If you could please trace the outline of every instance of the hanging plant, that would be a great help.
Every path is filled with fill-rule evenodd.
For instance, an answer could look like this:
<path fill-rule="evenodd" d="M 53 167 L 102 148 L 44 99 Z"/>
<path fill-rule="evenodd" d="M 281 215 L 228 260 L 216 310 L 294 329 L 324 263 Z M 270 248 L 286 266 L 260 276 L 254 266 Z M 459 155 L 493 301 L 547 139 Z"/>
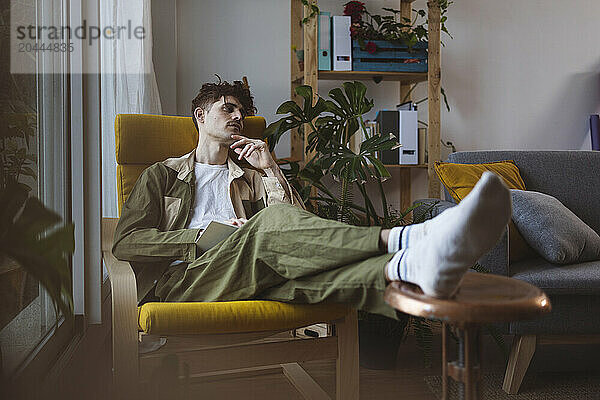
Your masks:
<path fill-rule="evenodd" d="M 308 23 L 308 21 L 318 15 L 320 11 L 318 6 L 313 2 L 308 0 L 301 0 L 302 3 L 305 8 L 309 10 L 309 15 L 305 17 L 301 20 L 301 25 Z"/>
<path fill-rule="evenodd" d="M 350 29 L 351 37 L 357 40 L 360 46 L 361 50 L 365 50 L 372 54 L 376 51 L 366 41 L 383 40 L 398 43 L 408 47 L 409 51 L 418 43 L 426 43 L 428 40 L 428 33 L 427 26 L 428 22 L 426 10 L 421 10 L 413 9 L 413 18 L 402 17 L 400 10 L 389 8 L 381 8 L 389 14 L 382 15 L 370 13 L 365 6 L 365 3 L 358 1 L 350 1 L 344 5 L 344 15 L 351 17 L 351 25 Z M 454 2 L 447 0 L 438 0 L 441 14 L 441 30 L 452 38 L 446 27 L 448 7 Z"/>

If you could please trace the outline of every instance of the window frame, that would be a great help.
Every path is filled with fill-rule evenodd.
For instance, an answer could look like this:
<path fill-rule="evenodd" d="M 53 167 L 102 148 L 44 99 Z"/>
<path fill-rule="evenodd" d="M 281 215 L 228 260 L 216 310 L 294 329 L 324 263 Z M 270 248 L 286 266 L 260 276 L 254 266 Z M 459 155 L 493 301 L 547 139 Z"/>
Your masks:
<path fill-rule="evenodd" d="M 66 69 L 61 70 L 63 97 L 61 103 L 61 120 L 64 134 L 59 143 L 47 138 L 38 142 L 46 148 L 63 149 L 63 154 L 59 157 L 45 160 L 47 167 L 64 169 L 63 191 L 70 188 L 71 196 L 65 196 L 64 211 L 65 220 L 71 220 L 75 225 L 75 251 L 72 258 L 73 297 L 75 318 L 68 320 L 61 316 L 29 354 L 8 376 L 17 392 L 39 391 L 40 387 L 30 383 L 38 382 L 46 376 L 60 358 L 76 349 L 91 325 L 102 324 L 102 302 L 107 300 L 110 291 L 108 279 L 103 279 L 102 272 L 101 237 L 101 177 L 100 74 L 85 74 L 86 66 L 97 64 L 99 59 L 99 45 L 90 48 L 76 46 L 73 53 L 63 52 Z M 84 19 L 90 24 L 99 24 L 99 3 L 76 0 L 37 0 L 51 6 L 58 4 L 62 7 L 61 23 L 79 27 Z M 48 189 L 53 186 L 48 183 L 43 189 L 41 175 L 38 180 L 40 187 L 40 199 L 47 200 L 59 194 Z M 38 114 L 49 112 L 38 104 Z M 38 86 L 38 100 L 40 91 L 45 89 Z M 51 168 L 43 168 L 39 169 L 50 172 Z M 42 74 L 38 71 L 38 79 Z"/>

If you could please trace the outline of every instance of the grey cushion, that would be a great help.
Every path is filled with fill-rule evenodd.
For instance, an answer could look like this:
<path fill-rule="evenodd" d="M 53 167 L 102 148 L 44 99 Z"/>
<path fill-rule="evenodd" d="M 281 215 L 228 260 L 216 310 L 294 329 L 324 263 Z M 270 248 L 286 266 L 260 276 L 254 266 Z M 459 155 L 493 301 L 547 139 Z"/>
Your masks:
<path fill-rule="evenodd" d="M 514 190 L 511 190 L 513 206 L 513 222 L 523 237 L 533 249 L 537 251 L 543 258 L 552 263 L 559 264 L 566 264 L 600 259 L 600 236 L 557 199 L 547 194 L 531 191 Z"/>
<path fill-rule="evenodd" d="M 600 232 L 600 175 L 597 168 L 600 164 L 600 151 L 577 151 L 573 150 L 563 151 L 534 151 L 505 150 L 501 151 L 479 151 L 451 153 L 447 160 L 456 163 L 478 163 L 507 160 L 513 160 L 518 167 L 526 189 L 551 195 L 559 200 L 582 220 L 597 232 Z"/>
<path fill-rule="evenodd" d="M 510 266 L 511 277 L 527 282 L 542 289 L 546 294 L 553 295 L 575 294 L 578 295 L 600 295 L 600 261 L 593 261 L 568 265 L 558 265 L 549 263 L 541 258 L 536 258 L 518 262 Z"/>

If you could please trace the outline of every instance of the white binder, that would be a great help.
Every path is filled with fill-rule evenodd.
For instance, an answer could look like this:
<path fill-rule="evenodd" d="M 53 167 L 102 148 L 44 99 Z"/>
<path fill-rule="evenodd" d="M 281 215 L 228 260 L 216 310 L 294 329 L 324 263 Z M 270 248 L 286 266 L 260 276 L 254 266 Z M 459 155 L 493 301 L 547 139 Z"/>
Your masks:
<path fill-rule="evenodd" d="M 350 33 L 351 17 L 349 16 L 332 16 L 333 60 L 333 71 L 352 71 L 352 46 Z"/>
<path fill-rule="evenodd" d="M 399 135 L 400 133 L 399 142 L 403 145 L 398 149 L 399 153 L 399 164 L 418 164 L 418 111 L 399 110 Z"/>

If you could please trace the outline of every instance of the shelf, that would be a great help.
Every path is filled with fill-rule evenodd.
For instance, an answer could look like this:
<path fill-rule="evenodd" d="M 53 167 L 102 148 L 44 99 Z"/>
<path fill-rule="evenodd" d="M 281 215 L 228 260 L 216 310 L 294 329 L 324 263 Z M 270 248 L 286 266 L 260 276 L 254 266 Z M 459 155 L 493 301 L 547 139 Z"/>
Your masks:
<path fill-rule="evenodd" d="M 428 164 L 417 164 L 413 165 L 405 164 L 384 164 L 384 166 L 388 169 L 396 169 L 415 168 L 426 169 L 428 168 Z M 290 157 L 286 158 L 282 158 L 276 159 L 277 164 L 285 164 L 291 162 L 300 162 L 300 160 L 297 160 Z"/>
<path fill-rule="evenodd" d="M 417 164 L 413 165 L 403 164 L 395 164 L 391 165 L 385 164 L 384 166 L 388 169 L 393 169 L 412 168 L 422 168 L 426 169 L 428 168 L 428 164 Z"/>
<path fill-rule="evenodd" d="M 318 71 L 318 35 L 317 22 L 314 18 L 307 24 L 301 25 L 294 22 L 291 25 L 291 36 L 290 45 L 303 48 L 306 56 L 303 67 L 305 71 L 300 71 L 296 56 L 290 52 L 291 74 L 291 98 L 297 101 L 302 101 L 295 92 L 296 87 L 303 84 L 312 86 L 314 94 L 319 92 L 319 86 L 330 80 L 332 85 L 338 85 L 345 81 L 368 81 L 379 83 L 400 82 L 398 94 L 399 100 L 410 95 L 410 85 L 426 81 L 428 97 L 428 123 L 429 127 L 427 134 L 429 145 L 429 155 L 430 161 L 440 160 L 440 146 L 434 145 L 440 142 L 441 89 L 440 84 L 441 68 L 440 64 L 441 38 L 441 11 L 436 1 L 427 1 L 428 37 L 429 41 L 427 66 L 430 72 L 349 71 Z M 402 210 L 412 205 L 411 188 L 411 170 L 416 168 L 431 173 L 428 169 L 433 164 L 419 164 L 417 165 L 386 165 L 387 169 L 395 175 L 400 175 L 400 203 Z M 303 151 L 306 147 L 305 139 L 296 133 L 291 139 L 291 148 L 295 158 L 303 158 Z M 301 20 L 304 13 L 302 2 L 298 0 L 290 0 L 291 21 Z M 415 0 L 396 0 L 400 10 L 400 16 L 404 18 L 411 18 L 413 5 Z M 428 175 L 428 189 L 429 197 L 439 197 L 440 191 L 439 181 Z M 310 0 L 316 4 L 319 0 Z"/>
<path fill-rule="evenodd" d="M 373 80 L 380 79 L 384 81 L 400 81 L 410 83 L 414 83 L 426 81 L 428 76 L 427 72 L 394 72 L 372 71 L 318 71 L 318 79 L 323 80 Z"/>

